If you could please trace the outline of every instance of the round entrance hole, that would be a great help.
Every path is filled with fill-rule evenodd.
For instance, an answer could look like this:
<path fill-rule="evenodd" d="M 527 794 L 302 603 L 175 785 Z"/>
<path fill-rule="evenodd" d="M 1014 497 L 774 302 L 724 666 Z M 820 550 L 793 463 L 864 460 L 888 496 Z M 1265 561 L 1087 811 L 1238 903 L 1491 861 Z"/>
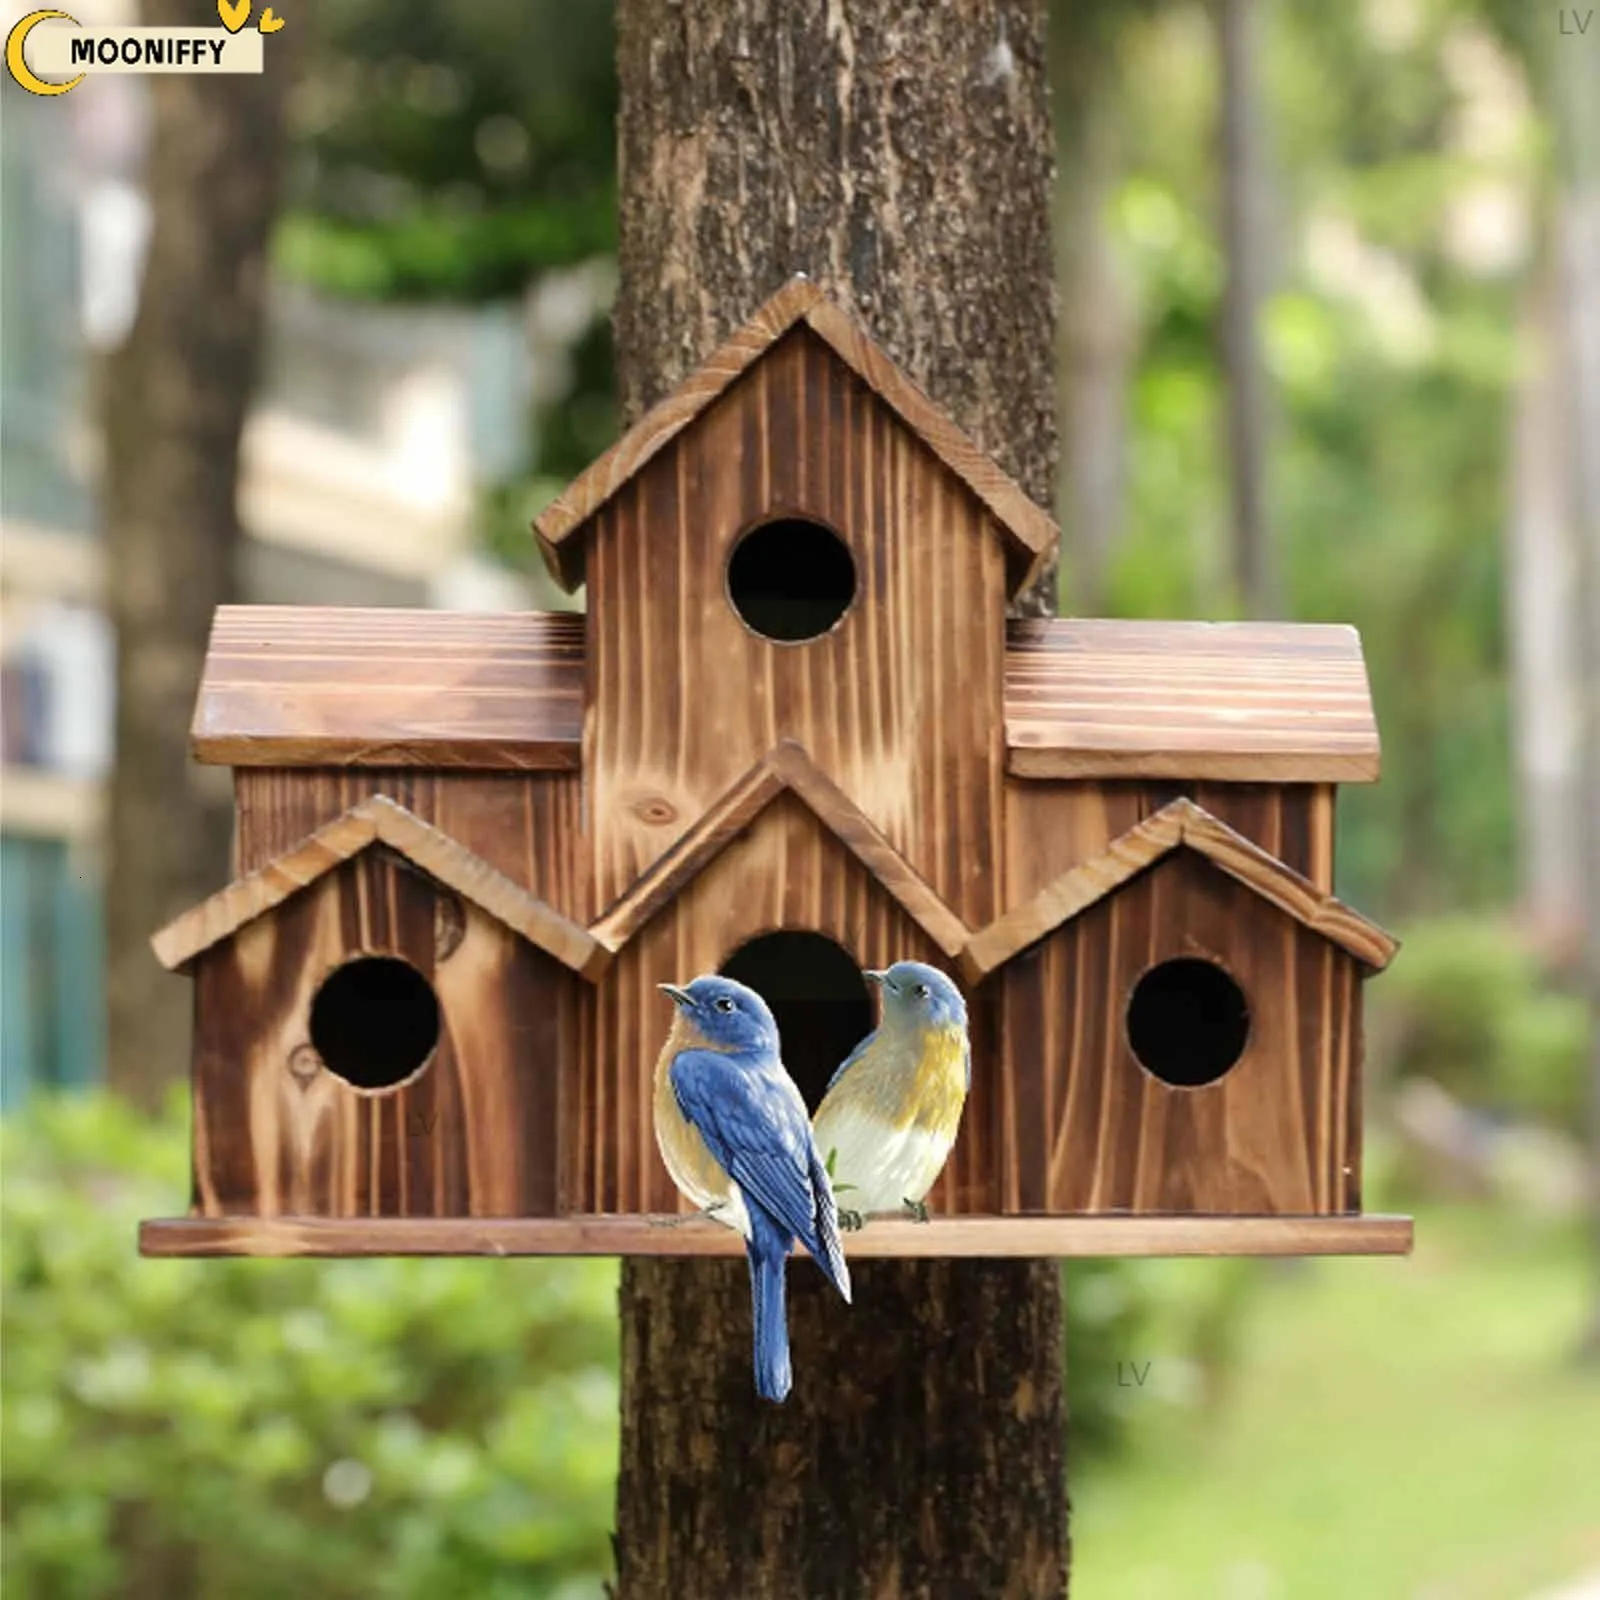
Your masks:
<path fill-rule="evenodd" d="M 388 956 L 361 956 L 342 964 L 325 979 L 313 1000 L 310 1019 L 310 1040 L 327 1069 L 359 1089 L 378 1090 L 401 1084 L 421 1068 L 436 1047 L 440 1032 L 440 1013 L 435 993 L 424 975 L 406 961 Z"/>
<path fill-rule="evenodd" d="M 796 517 L 782 517 L 756 525 L 738 541 L 730 556 L 727 571 L 727 593 L 736 613 L 753 632 L 777 642 L 801 642 L 823 636 L 841 619 L 855 598 L 857 583 L 855 563 L 843 541 L 823 523 Z"/>
<path fill-rule="evenodd" d="M 759 936 L 739 948 L 722 966 L 722 974 L 747 985 L 763 997 L 773 1011 L 781 1038 L 784 1064 L 798 1086 L 809 1110 L 815 1111 L 831 1078 L 853 1048 L 872 1030 L 875 1021 L 871 997 L 857 965 L 846 951 L 823 935 L 809 932 L 781 931 Z"/>
<path fill-rule="evenodd" d="M 1248 1002 L 1241 987 L 1223 968 L 1205 959 L 1181 958 L 1160 963 L 1145 972 L 1136 985 L 1128 1004 L 1126 1021 L 1129 1044 L 1142 1066 L 1159 1080 L 1178 1087 L 1197 1087 L 1217 1081 L 1240 1059 L 1248 1040 L 1250 1025 Z"/>

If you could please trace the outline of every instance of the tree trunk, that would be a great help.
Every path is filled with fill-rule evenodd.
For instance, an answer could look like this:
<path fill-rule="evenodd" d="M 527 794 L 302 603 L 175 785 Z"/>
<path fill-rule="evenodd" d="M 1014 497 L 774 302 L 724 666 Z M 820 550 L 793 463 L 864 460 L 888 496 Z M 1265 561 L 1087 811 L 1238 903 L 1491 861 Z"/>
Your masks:
<path fill-rule="evenodd" d="M 1135 341 L 1132 321 L 1105 215 L 1117 174 L 1117 115 L 1121 99 L 1116 8 L 1098 0 L 1053 0 L 1050 29 L 1050 77 L 1054 132 L 1061 170 L 1056 199 L 1055 237 L 1061 312 L 1058 346 L 1058 389 L 1063 458 L 1057 499 L 1063 538 L 1063 591 L 1067 609 L 1076 615 L 1097 615 L 1106 608 L 1109 561 L 1123 521 L 1125 501 L 1127 388 Z"/>
<path fill-rule="evenodd" d="M 116 762 L 111 783 L 107 928 L 108 1075 L 113 1088 L 147 1104 L 188 1069 L 188 986 L 162 982 L 147 941 L 158 925 L 217 887 L 227 864 L 228 790 L 224 774 L 190 766 L 187 732 L 213 608 L 231 597 L 238 530 L 235 503 L 240 435 L 257 368 L 267 267 L 266 248 L 275 209 L 283 140 L 283 104 L 296 30 L 286 29 L 268 43 L 266 72 L 259 76 L 156 75 L 149 80 L 154 122 L 146 177 L 153 225 L 135 322 L 104 371 L 105 493 L 110 611 L 117 633 Z M 145 0 L 143 21 L 174 26 L 194 20 L 187 0 Z"/>
<path fill-rule="evenodd" d="M 1236 599 L 1250 616 L 1267 617 L 1278 607 L 1266 512 L 1266 389 L 1259 344 L 1259 323 L 1264 296 L 1266 171 L 1262 140 L 1257 63 L 1258 0 L 1218 0 L 1218 29 L 1221 69 L 1221 154 L 1224 250 L 1227 272 L 1222 305 L 1222 342 L 1226 388 L 1228 453 L 1231 489 L 1232 547 L 1231 576 Z"/>
<path fill-rule="evenodd" d="M 1581 935 L 1583 916 L 1582 834 L 1578 768 L 1577 613 L 1570 600 L 1575 592 L 1577 552 L 1573 538 L 1570 445 L 1564 420 L 1569 414 L 1558 275 L 1551 260 L 1541 259 L 1529 283 L 1521 323 L 1523 346 L 1530 354 L 1513 400 L 1511 498 L 1507 529 L 1507 612 L 1520 849 L 1519 907 L 1548 948 L 1571 950 Z"/>
<path fill-rule="evenodd" d="M 1590 1008 L 1591 1188 L 1596 1267 L 1600 1269 L 1600 1127 L 1600 104 L 1594 94 L 1592 55 L 1579 39 L 1561 38 L 1555 61 L 1557 136 L 1559 158 L 1558 223 L 1568 366 L 1570 483 L 1578 572 L 1573 589 L 1574 635 L 1579 642 L 1577 708 L 1579 727 L 1580 810 L 1585 819 L 1584 894 L 1587 933 L 1585 967 Z M 1600 1285 L 1598 1281 L 1587 1352 L 1600 1359 Z"/>
<path fill-rule="evenodd" d="M 1052 165 L 1042 4 L 1035 0 L 980 0 L 938 8 L 917 0 L 727 0 L 717 7 L 625 0 L 619 5 L 621 280 L 615 320 L 624 411 L 635 418 L 795 271 L 805 271 L 860 317 L 911 375 L 1045 504 L 1055 467 L 1050 199 Z M 633 1260 L 622 1269 L 622 1440 L 617 1547 L 619 1600 L 912 1600 L 912 1596 L 1055 1597 L 1065 1592 L 1067 1547 L 1059 1271 L 1053 1262 L 858 1262 L 854 1306 L 843 1308 L 804 1262 L 790 1272 L 796 1388 L 782 1409 L 757 1402 L 751 1386 L 748 1287 L 744 1264 Z M 1025 598 L 1031 615 L 1055 611 L 1053 572 Z"/>

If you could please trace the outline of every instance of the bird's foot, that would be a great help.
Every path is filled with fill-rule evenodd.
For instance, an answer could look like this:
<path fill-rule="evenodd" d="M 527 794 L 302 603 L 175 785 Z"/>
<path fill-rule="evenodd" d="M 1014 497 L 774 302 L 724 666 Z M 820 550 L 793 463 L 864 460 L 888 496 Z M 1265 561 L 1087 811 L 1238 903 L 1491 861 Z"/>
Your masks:
<path fill-rule="evenodd" d="M 920 1224 L 927 1224 L 930 1220 L 930 1214 L 924 1201 L 918 1200 L 903 1199 L 903 1206 L 908 1215 L 909 1219 Z"/>
<path fill-rule="evenodd" d="M 861 1212 L 853 1209 L 841 1208 L 838 1212 L 838 1222 L 841 1229 L 846 1232 L 853 1232 L 861 1230 L 865 1225 L 865 1218 Z"/>
<path fill-rule="evenodd" d="M 649 1219 L 651 1226 L 666 1228 L 679 1227 L 704 1217 L 713 1217 L 727 1206 L 727 1202 L 718 1200 L 696 1211 L 668 1216 L 654 1216 Z"/>

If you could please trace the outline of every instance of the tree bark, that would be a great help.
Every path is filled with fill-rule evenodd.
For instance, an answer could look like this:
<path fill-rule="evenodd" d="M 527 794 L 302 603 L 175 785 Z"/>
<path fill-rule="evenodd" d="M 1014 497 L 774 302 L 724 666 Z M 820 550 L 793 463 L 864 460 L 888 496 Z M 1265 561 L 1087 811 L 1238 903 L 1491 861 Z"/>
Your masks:
<path fill-rule="evenodd" d="M 794 272 L 805 271 L 863 320 L 899 363 L 1042 503 L 1049 503 L 1055 463 L 1050 201 L 1052 161 L 1040 0 L 979 0 L 938 8 L 917 0 L 727 0 L 717 7 L 625 0 L 619 5 L 621 280 L 615 320 L 623 410 L 635 418 Z M 761 1404 L 751 1389 L 748 1284 L 744 1264 L 632 1260 L 622 1269 L 622 1442 L 617 1541 L 619 1600 L 870 1600 L 874 1597 L 1057 1597 L 1065 1592 L 1067 1552 L 1059 1272 L 1051 1262 L 858 1262 L 853 1307 L 845 1309 L 804 1261 L 790 1271 L 796 1389 L 782 1409 Z M 1053 571 L 1022 602 L 1031 615 L 1055 611 Z"/>
<path fill-rule="evenodd" d="M 1232 543 L 1231 577 L 1236 599 L 1252 617 L 1271 617 L 1278 605 L 1266 510 L 1266 381 L 1259 345 L 1259 324 L 1264 297 L 1266 176 L 1259 98 L 1257 62 L 1258 0 L 1219 0 L 1217 21 L 1221 67 L 1221 162 L 1223 189 L 1223 231 L 1227 272 L 1222 304 L 1222 339 L 1227 401 L 1227 430 L 1231 491 Z"/>
<path fill-rule="evenodd" d="M 115 1089 L 146 1105 L 187 1070 L 189 1024 L 187 987 L 162 982 L 147 941 L 157 926 L 216 888 L 227 865 L 227 775 L 190 766 L 188 729 L 213 608 L 231 598 L 238 530 L 235 503 L 240 435 L 257 368 L 271 224 L 275 213 L 283 140 L 283 106 L 296 30 L 287 28 L 268 43 L 266 71 L 258 77 L 159 75 L 148 80 L 154 118 L 146 181 L 153 222 L 136 321 L 104 372 L 105 493 L 110 611 L 117 633 L 116 762 L 111 783 L 107 904 L 108 1078 Z M 194 21 L 188 0 L 145 0 L 143 21 L 172 26 Z"/>

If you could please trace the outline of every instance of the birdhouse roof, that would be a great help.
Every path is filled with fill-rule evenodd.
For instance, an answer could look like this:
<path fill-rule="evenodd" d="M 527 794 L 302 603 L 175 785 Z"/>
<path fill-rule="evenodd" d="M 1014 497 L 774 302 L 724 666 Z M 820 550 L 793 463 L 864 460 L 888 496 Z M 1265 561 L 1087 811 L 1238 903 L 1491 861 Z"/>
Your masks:
<path fill-rule="evenodd" d="M 535 534 L 557 578 L 570 590 L 583 582 L 585 533 L 595 513 L 668 443 L 687 428 L 779 339 L 801 325 L 821 339 L 994 515 L 1007 547 L 1007 572 L 1012 593 L 1026 586 L 1041 560 L 1056 546 L 1058 534 L 1052 519 L 911 381 L 864 329 L 805 278 L 795 278 L 776 293 L 700 367 L 657 404 L 558 496 L 533 523 Z"/>
<path fill-rule="evenodd" d="M 581 762 L 585 618 L 569 613 L 471 614 L 416 610 L 238 606 L 218 609 L 190 736 L 198 760 L 238 766 L 359 766 L 576 772 Z M 1379 743 L 1359 637 L 1350 627 L 1314 624 L 1141 622 L 1053 619 L 1011 623 L 1006 644 L 1004 710 L 1008 770 L 1021 777 L 1308 782 L 1371 781 L 1379 771 Z"/>
<path fill-rule="evenodd" d="M 577 770 L 580 764 L 584 660 L 584 617 L 569 613 L 486 614 L 377 608 L 222 606 L 215 614 L 191 731 L 191 746 L 198 760 L 230 765 L 430 767 L 448 769 Z"/>
<path fill-rule="evenodd" d="M 1399 946 L 1393 937 L 1186 798 L 1171 803 L 1117 838 L 1100 854 L 1072 868 L 973 937 L 959 956 L 964 974 L 974 984 L 1111 893 L 1179 847 L 1191 849 L 1288 916 L 1331 942 L 1373 970 L 1385 968 Z"/>
<path fill-rule="evenodd" d="M 732 784 L 671 849 L 641 875 L 590 930 L 604 948 L 616 953 L 659 911 L 684 890 L 769 805 L 787 792 L 796 796 L 851 851 L 873 877 L 940 949 L 953 958 L 969 940 L 969 930 L 866 816 L 814 763 L 806 750 L 795 741 L 783 741 Z"/>
<path fill-rule="evenodd" d="M 508 878 L 456 840 L 385 797 L 373 795 L 254 872 L 231 883 L 163 928 L 150 941 L 158 958 L 169 970 L 185 970 L 198 956 L 374 844 L 385 845 L 572 970 L 593 980 L 609 965 L 609 955 L 587 931 Z"/>
<path fill-rule="evenodd" d="M 1151 777 L 1268 782 L 1374 782 L 1379 772 L 1380 746 L 1359 634 L 1349 626 L 1329 624 L 1054 619 L 1014 622 L 1008 629 L 1004 699 L 1008 770 L 1020 776 L 1051 778 Z"/>

